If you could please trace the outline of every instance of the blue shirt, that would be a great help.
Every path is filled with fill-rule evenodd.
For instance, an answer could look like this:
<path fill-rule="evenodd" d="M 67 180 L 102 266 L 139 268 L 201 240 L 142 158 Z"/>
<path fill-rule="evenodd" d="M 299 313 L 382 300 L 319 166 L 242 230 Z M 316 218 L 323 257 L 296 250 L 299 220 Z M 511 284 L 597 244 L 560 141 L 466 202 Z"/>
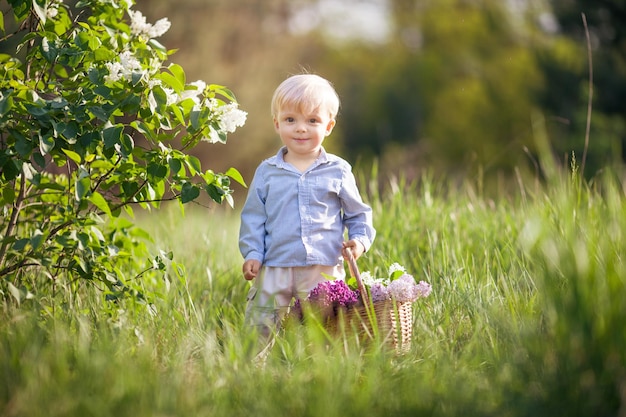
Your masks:
<path fill-rule="evenodd" d="M 239 248 L 245 260 L 256 259 L 266 266 L 279 267 L 294 267 L 312 265 L 336 265 L 342 262 L 341 250 L 345 229 L 348 233 L 348 239 L 358 239 L 368 251 L 376 235 L 372 222 L 372 209 L 362 201 L 349 163 L 335 155 L 327 154 L 322 147 L 319 158 L 303 173 L 284 160 L 285 146 L 276 155 L 263 161 L 256 170 L 242 211 L 239 241 Z"/>

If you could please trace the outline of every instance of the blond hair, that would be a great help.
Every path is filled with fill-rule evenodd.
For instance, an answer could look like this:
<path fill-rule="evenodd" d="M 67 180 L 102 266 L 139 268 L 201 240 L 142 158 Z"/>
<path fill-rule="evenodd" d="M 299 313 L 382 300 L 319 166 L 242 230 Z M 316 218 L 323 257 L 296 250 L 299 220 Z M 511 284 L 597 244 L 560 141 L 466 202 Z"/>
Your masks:
<path fill-rule="evenodd" d="M 330 114 L 331 119 L 335 119 L 339 110 L 340 102 L 339 98 L 332 84 L 327 80 L 317 75 L 311 74 L 300 74 L 291 76 L 282 82 L 277 88 L 274 93 L 271 104 L 271 113 L 273 117 L 277 117 L 278 112 L 282 109 L 288 107 L 294 108 L 304 113 L 309 113 L 318 109 L 326 109 Z"/>

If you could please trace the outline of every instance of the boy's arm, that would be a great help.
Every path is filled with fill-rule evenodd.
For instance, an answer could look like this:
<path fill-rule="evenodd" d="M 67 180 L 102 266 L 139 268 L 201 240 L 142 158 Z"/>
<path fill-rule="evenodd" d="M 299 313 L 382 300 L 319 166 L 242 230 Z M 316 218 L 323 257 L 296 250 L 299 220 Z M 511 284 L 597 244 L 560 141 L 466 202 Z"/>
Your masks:
<path fill-rule="evenodd" d="M 370 206 L 364 203 L 360 195 L 354 176 L 350 170 L 345 175 L 342 182 L 342 188 L 340 192 L 340 197 L 342 201 L 343 215 L 343 222 L 348 231 L 348 242 L 352 242 L 349 247 L 352 249 L 356 259 L 355 245 L 358 243 L 363 246 L 363 253 L 368 251 L 376 236 L 376 231 L 373 225 L 372 214 L 372 210 Z"/>
<path fill-rule="evenodd" d="M 260 194 L 257 184 L 260 181 L 255 173 L 241 214 L 241 221 L 239 233 L 239 249 L 246 262 L 251 260 L 255 260 L 260 264 L 264 262 L 265 248 L 265 227 L 266 219 L 264 206 L 264 202 Z"/>

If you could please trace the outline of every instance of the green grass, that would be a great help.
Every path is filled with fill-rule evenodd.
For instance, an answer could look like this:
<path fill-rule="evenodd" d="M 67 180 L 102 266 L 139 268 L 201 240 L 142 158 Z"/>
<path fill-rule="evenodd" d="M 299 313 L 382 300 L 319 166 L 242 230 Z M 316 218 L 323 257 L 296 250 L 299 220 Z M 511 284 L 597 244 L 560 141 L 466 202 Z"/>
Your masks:
<path fill-rule="evenodd" d="M 360 416 L 590 416 L 619 415 L 626 392 L 626 264 L 626 202 L 621 185 L 609 181 L 587 188 L 568 176 L 533 194 L 526 190 L 498 200 L 485 199 L 470 186 L 455 190 L 427 179 L 413 186 L 402 183 L 381 194 L 371 189 L 368 198 L 374 209 L 378 237 L 371 251 L 359 261 L 360 270 L 383 271 L 391 262 L 400 262 L 414 277 L 431 282 L 434 294 L 415 303 L 412 349 L 401 357 L 376 346 L 365 349 L 353 343 L 325 339 L 318 328 L 298 328 L 281 335 L 263 367 L 254 363 L 255 338 L 241 327 L 247 284 L 240 275 L 241 260 L 237 248 L 237 212 L 190 209 L 183 218 L 177 210 L 166 209 L 141 217 L 137 222 L 154 236 L 153 250 L 173 251 L 176 262 L 185 266 L 181 277 L 172 271 L 165 277 L 146 277 L 145 286 L 158 293 L 153 314 L 144 304 L 127 301 L 117 309 L 107 308 L 97 293 L 83 295 L 81 302 L 69 305 L 61 298 L 29 301 L 18 308 L 5 304 L 0 323 L 0 416 Z M 44 302 L 57 304 L 54 317 L 41 308 Z"/>

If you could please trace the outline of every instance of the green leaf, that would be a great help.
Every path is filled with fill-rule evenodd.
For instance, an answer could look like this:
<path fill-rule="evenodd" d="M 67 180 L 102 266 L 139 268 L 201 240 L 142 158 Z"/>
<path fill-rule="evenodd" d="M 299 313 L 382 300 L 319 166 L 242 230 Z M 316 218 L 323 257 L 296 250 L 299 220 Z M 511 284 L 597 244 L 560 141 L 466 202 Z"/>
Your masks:
<path fill-rule="evenodd" d="M 0 172 L 6 181 L 10 181 L 18 177 L 21 171 L 20 166 L 18 167 L 19 161 L 15 160 L 8 160 L 0 165 L 1 168 Z"/>
<path fill-rule="evenodd" d="M 45 168 L 46 164 L 46 160 L 45 159 L 41 154 L 37 153 L 33 154 L 33 161 L 41 168 Z"/>
<path fill-rule="evenodd" d="M 181 195 L 181 199 L 182 203 L 186 203 L 192 201 L 197 198 L 200 194 L 200 190 L 194 185 L 190 183 L 185 183 L 182 188 Z"/>
<path fill-rule="evenodd" d="M 93 106 L 89 108 L 89 111 L 96 117 L 100 120 L 104 122 L 107 122 L 109 118 L 110 114 L 105 111 L 102 107 L 98 106 Z"/>
<path fill-rule="evenodd" d="M 10 294 L 11 294 L 15 299 L 19 306 L 20 305 L 22 297 L 21 296 L 19 289 L 12 284 L 11 282 L 7 282 Z"/>
<path fill-rule="evenodd" d="M 111 127 L 105 128 L 103 131 L 103 136 L 104 140 L 105 148 L 111 148 L 120 143 L 122 137 L 123 131 L 123 126 L 116 125 Z"/>
<path fill-rule="evenodd" d="M 97 50 L 102 44 L 98 36 L 90 36 L 88 41 L 88 45 L 90 50 L 93 51 Z"/>
<path fill-rule="evenodd" d="M 215 84 L 211 84 L 210 86 L 209 84 L 209 89 L 213 92 L 222 96 L 230 101 L 236 102 L 236 99 L 234 95 L 231 90 L 224 86 Z"/>
<path fill-rule="evenodd" d="M 16 138 L 15 149 L 19 155 L 23 158 L 27 158 L 31 155 L 33 148 L 33 143 L 23 136 L 21 135 Z"/>
<path fill-rule="evenodd" d="M 201 171 L 201 164 L 200 160 L 196 157 L 192 155 L 187 155 L 185 159 L 185 161 L 189 169 L 192 176 L 196 174 Z"/>
<path fill-rule="evenodd" d="M 88 198 L 89 201 L 102 211 L 108 215 L 111 216 L 111 211 L 108 203 L 104 197 L 99 193 L 95 190 Z"/>
<path fill-rule="evenodd" d="M 79 164 L 83 161 L 82 160 L 81 156 L 77 153 L 73 151 L 65 149 L 62 149 L 63 152 L 73 161 L 78 164 Z"/>
<path fill-rule="evenodd" d="M 46 12 L 37 2 L 37 0 L 32 0 L 32 3 L 33 9 L 41 22 L 45 24 L 45 23 L 47 19 Z"/>
<path fill-rule="evenodd" d="M 2 12 L 1 14 L 0 12 L 0 31 L 3 33 L 5 33 L 4 17 Z"/>
<path fill-rule="evenodd" d="M 176 158 L 170 158 L 168 161 L 169 168 L 174 175 L 178 175 L 182 168 L 182 164 L 180 160 Z"/>
<path fill-rule="evenodd" d="M 75 185 L 75 197 L 77 201 L 80 201 L 89 193 L 91 184 L 90 178 L 88 176 L 78 180 Z"/>
<path fill-rule="evenodd" d="M 186 125 L 186 121 L 185 121 L 183 113 L 178 105 L 175 104 L 170 106 L 171 109 L 177 121 L 182 125 Z"/>
<path fill-rule="evenodd" d="M 47 155 L 53 149 L 55 145 L 55 141 L 53 137 L 51 135 L 47 135 L 43 137 L 40 137 L 40 151 L 42 155 Z"/>
<path fill-rule="evenodd" d="M 206 186 L 206 190 L 209 196 L 216 202 L 221 204 L 223 200 L 224 195 L 224 191 L 220 188 L 218 187 L 214 184 L 211 184 Z"/>
<path fill-rule="evenodd" d="M 245 187 L 247 187 L 247 185 L 244 180 L 242 176 L 238 170 L 232 167 L 226 171 L 225 175 L 229 176 L 231 178 L 241 185 Z"/>
<path fill-rule="evenodd" d="M 159 78 L 168 86 L 172 88 L 175 92 L 179 94 L 183 91 L 184 91 L 185 86 L 178 79 L 172 75 L 168 73 L 164 72 L 164 73 L 160 74 Z"/>
<path fill-rule="evenodd" d="M 16 194 L 14 188 L 10 185 L 12 184 L 6 183 L 8 184 L 5 184 L 2 190 L 2 204 L 12 204 L 15 200 Z"/>
<path fill-rule="evenodd" d="M 171 73 L 175 76 L 179 83 L 183 85 L 183 87 L 186 83 L 186 76 L 184 70 L 180 65 L 173 63 L 168 67 L 168 68 Z"/>
<path fill-rule="evenodd" d="M 41 47 L 41 51 L 43 56 L 46 60 L 47 61 L 51 63 L 55 60 L 58 54 L 57 48 L 55 47 L 54 43 L 49 41 L 47 37 L 43 37 L 42 40 Z"/>
<path fill-rule="evenodd" d="M 118 151 L 121 155 L 125 157 L 129 157 L 132 153 L 134 148 L 134 142 L 131 136 L 127 134 L 124 134 L 121 139 L 120 144 Z"/>
<path fill-rule="evenodd" d="M 390 281 L 394 281 L 395 280 L 404 274 L 405 273 L 401 270 L 397 270 L 393 272 L 390 277 Z"/>
<path fill-rule="evenodd" d="M 75 38 L 75 42 L 78 46 L 84 50 L 94 51 L 102 44 L 99 38 L 89 31 L 85 31 L 87 32 L 82 32 L 78 34 Z"/>
<path fill-rule="evenodd" d="M 168 172 L 168 170 L 167 166 L 156 163 L 150 163 L 147 168 L 147 171 L 148 175 L 155 179 L 159 180 L 165 178 Z"/>
<path fill-rule="evenodd" d="M 156 105 L 151 103 L 151 111 L 154 113 L 158 113 L 164 110 L 167 103 L 167 95 L 163 88 L 158 85 L 152 88 L 151 93 L 154 99 Z"/>
<path fill-rule="evenodd" d="M 30 240 L 30 243 L 33 249 L 36 250 L 40 248 L 42 243 L 45 241 L 45 237 L 42 231 L 40 230 L 35 230 L 35 231 L 33 235 Z"/>
<path fill-rule="evenodd" d="M 1 117 L 9 113 L 13 108 L 14 107 L 13 100 L 11 92 L 7 92 L 5 93 L 0 93 L 0 117 Z"/>

